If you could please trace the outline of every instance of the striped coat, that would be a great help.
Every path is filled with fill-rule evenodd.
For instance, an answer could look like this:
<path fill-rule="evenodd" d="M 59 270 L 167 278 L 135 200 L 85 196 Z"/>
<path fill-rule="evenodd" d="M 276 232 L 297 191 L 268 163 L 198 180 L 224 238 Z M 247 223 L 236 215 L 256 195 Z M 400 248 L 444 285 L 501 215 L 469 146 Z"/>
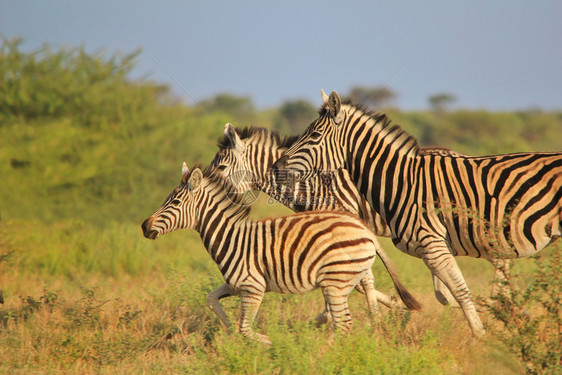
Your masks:
<path fill-rule="evenodd" d="M 386 116 L 367 113 L 360 107 L 341 103 L 336 93 L 332 93 L 329 98 L 323 94 L 324 108 L 319 118 L 311 124 L 301 137 L 273 166 L 278 170 L 289 170 L 295 179 L 305 179 L 318 170 L 340 168 L 346 169 L 361 193 L 390 227 L 393 241 L 400 250 L 423 259 L 431 272 L 445 284 L 462 308 L 474 334 L 481 335 L 484 329 L 474 306 L 470 292 L 453 257 L 461 255 L 490 259 L 522 257 L 536 253 L 562 234 L 562 153 L 526 153 L 479 157 L 428 155 L 420 153 L 416 140 L 397 126 L 391 126 Z"/>
<path fill-rule="evenodd" d="M 303 293 L 320 287 L 337 331 L 348 332 L 351 327 L 351 319 L 347 303 L 348 295 L 355 286 L 361 283 L 365 291 L 372 312 L 377 308 L 371 267 L 376 257 L 376 238 L 361 220 L 352 215 L 334 211 L 301 213 L 284 217 L 252 221 L 248 219 L 249 208 L 231 200 L 227 194 L 223 180 L 205 174 L 198 168 L 190 172 L 184 164 L 182 183 L 170 195 L 161 207 L 142 224 L 144 236 L 152 239 L 174 230 L 191 228 L 198 231 L 209 254 L 216 263 L 226 283 L 209 295 L 209 305 L 225 325 L 230 325 L 226 315 L 218 303 L 218 299 L 233 295 L 241 295 L 240 333 L 267 343 L 268 337 L 253 332 L 251 326 L 264 294 L 270 291 L 282 293 Z"/>
<path fill-rule="evenodd" d="M 362 198 L 345 171 L 335 171 L 336 173 L 319 176 L 297 184 L 279 184 L 270 171 L 271 166 L 297 137 L 280 138 L 278 134 L 262 128 L 246 128 L 237 132 L 230 123 L 225 125 L 225 138 L 219 140 L 219 150 L 209 166 L 209 174 L 217 175 L 226 180 L 231 190 L 246 197 L 242 199 L 249 204 L 256 198 L 252 190 L 260 190 L 297 212 L 328 210 L 338 210 L 356 214 L 366 222 L 376 235 L 391 235 L 387 227 Z M 420 305 L 402 284 L 399 279 L 393 263 L 377 241 L 377 253 L 388 271 L 403 304 L 398 303 L 395 298 L 376 290 L 377 300 L 388 307 L 419 309 Z M 327 314 L 322 314 L 318 319 L 325 320 Z M 348 189 L 341 188 L 346 185 Z"/>
<path fill-rule="evenodd" d="M 231 124 L 225 124 L 225 137 L 219 140 L 219 149 L 209 167 L 212 172 L 223 177 L 232 185 L 232 189 L 239 194 L 248 194 L 250 201 L 256 198 L 252 190 L 261 190 L 293 210 L 299 212 L 310 210 L 340 210 L 356 214 L 365 221 L 377 236 L 391 237 L 391 232 L 389 227 L 376 212 L 358 190 L 348 171 L 344 169 L 322 171 L 305 180 L 293 181 L 287 173 L 281 177 L 271 173 L 271 166 L 297 139 L 293 137 L 280 138 L 277 133 L 261 128 L 246 128 L 236 131 Z M 393 263 L 380 244 L 376 250 L 394 282 L 398 293 L 407 304 L 415 300 L 400 283 Z M 433 276 L 436 297 L 443 304 L 455 304 L 453 297 L 449 294 L 448 290 L 438 278 Z M 420 148 L 420 155 L 451 156 L 466 156 L 443 148 Z M 496 279 L 501 278 L 509 265 L 508 261 L 491 260 L 496 267 Z M 396 307 L 395 301 L 384 293 L 377 291 L 378 301 L 389 307 Z M 410 308 L 417 308 L 417 305 L 406 305 Z"/>

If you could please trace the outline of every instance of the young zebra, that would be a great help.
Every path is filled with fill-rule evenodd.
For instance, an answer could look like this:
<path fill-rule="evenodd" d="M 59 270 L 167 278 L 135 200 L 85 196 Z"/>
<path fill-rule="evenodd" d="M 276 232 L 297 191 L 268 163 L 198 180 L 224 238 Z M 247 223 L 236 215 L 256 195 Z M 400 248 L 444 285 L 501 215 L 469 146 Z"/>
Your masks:
<path fill-rule="evenodd" d="M 224 137 L 219 140 L 219 150 L 210 165 L 211 169 L 231 183 L 233 189 L 240 194 L 259 189 L 296 212 L 311 210 L 341 210 L 355 214 L 364 220 L 377 236 L 391 237 L 390 229 L 357 189 L 347 170 L 339 169 L 312 175 L 306 180 L 296 181 L 286 178 L 276 178 L 271 171 L 271 166 L 298 138 L 293 136 L 281 139 L 277 133 L 261 128 L 245 128 L 237 131 L 230 123 L 225 125 Z M 379 243 L 377 250 L 378 255 L 395 283 L 398 293 L 408 308 L 417 309 L 421 307 L 397 280 L 397 273 L 392 261 Z M 446 287 L 437 277 L 433 276 L 435 295 L 439 302 L 445 305 L 450 304 L 458 307 Z M 447 149 L 436 147 L 420 148 L 420 154 L 447 156 L 467 156 Z M 489 260 L 495 265 L 495 279 L 502 279 L 509 266 L 509 260 Z M 394 299 L 377 290 L 377 300 L 388 307 L 398 307 Z M 492 285 L 492 295 L 495 295 L 495 284 Z"/>
<path fill-rule="evenodd" d="M 484 335 L 484 329 L 472 301 L 471 294 L 453 256 L 465 256 L 506 259 L 527 256 L 538 252 L 562 234 L 562 153 L 525 153 L 480 157 L 422 154 L 415 139 L 397 126 L 390 126 L 386 116 L 367 113 L 360 107 L 342 103 L 334 91 L 328 98 L 323 92 L 323 109 L 319 118 L 310 125 L 300 138 L 274 165 L 274 169 L 290 171 L 297 180 L 306 179 L 318 170 L 340 168 L 347 169 L 357 188 L 390 227 L 393 241 L 400 250 L 423 259 L 428 268 L 447 286 L 463 310 L 474 335 Z"/>
<path fill-rule="evenodd" d="M 321 288 L 336 330 L 346 333 L 350 330 L 352 323 L 347 303 L 348 295 L 355 286 L 361 283 L 365 291 L 371 312 L 375 312 L 377 307 L 371 268 L 376 256 L 376 238 L 361 220 L 352 215 L 334 211 L 308 212 L 283 217 L 252 221 L 248 220 L 249 207 L 232 200 L 222 179 L 203 173 L 197 166 L 191 173 L 184 162 L 181 184 L 168 197 L 161 207 L 141 225 L 145 238 L 154 239 L 173 230 L 190 228 L 198 231 L 209 254 L 218 266 L 226 282 L 207 297 L 209 306 L 227 327 L 231 324 L 218 302 L 219 299 L 233 295 L 241 295 L 241 313 L 239 329 L 242 334 L 266 343 L 271 343 L 267 336 L 252 332 L 252 323 L 265 293 L 270 291 L 282 293 L 302 293 Z"/>

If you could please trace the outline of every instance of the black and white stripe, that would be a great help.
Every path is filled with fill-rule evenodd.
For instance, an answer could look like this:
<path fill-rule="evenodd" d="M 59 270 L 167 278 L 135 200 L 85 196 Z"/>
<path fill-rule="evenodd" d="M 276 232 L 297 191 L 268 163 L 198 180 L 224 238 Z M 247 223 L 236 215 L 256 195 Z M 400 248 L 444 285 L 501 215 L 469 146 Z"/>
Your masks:
<path fill-rule="evenodd" d="M 324 106 L 319 118 L 310 125 L 300 138 L 274 165 L 274 169 L 291 171 L 296 179 L 306 178 L 313 171 L 342 168 L 347 170 L 358 189 L 391 229 L 393 241 L 399 249 L 409 254 L 422 258 L 431 271 L 446 285 L 462 308 L 473 332 L 478 335 L 485 332 L 473 304 L 469 290 L 453 257 L 462 255 L 489 259 L 522 257 L 536 253 L 562 234 L 562 153 L 525 153 L 480 157 L 422 154 L 415 139 L 395 125 L 391 126 L 385 115 L 373 115 L 354 105 L 341 103 L 335 91 L 328 97 L 323 94 Z"/>
<path fill-rule="evenodd" d="M 301 181 L 288 181 L 286 176 L 282 177 L 276 176 L 271 172 L 271 166 L 298 137 L 289 137 L 281 138 L 278 133 L 262 128 L 245 128 L 241 130 L 236 129 L 230 124 L 225 125 L 225 136 L 219 142 L 219 149 L 209 167 L 212 172 L 221 176 L 231 183 L 234 190 L 241 194 L 251 190 L 260 190 L 295 211 L 300 212 L 312 210 L 341 210 L 357 214 L 370 225 L 375 233 L 380 236 L 390 236 L 390 230 L 377 213 L 371 209 L 356 188 L 347 171 L 343 170 L 325 171 L 314 175 L 309 179 Z M 434 148 L 432 152 L 446 152 L 446 150 Z"/>
<path fill-rule="evenodd" d="M 283 217 L 252 221 L 248 219 L 249 208 L 232 200 L 222 179 L 205 174 L 197 167 L 191 173 L 184 164 L 182 184 L 173 191 L 160 208 L 141 225 L 145 237 L 152 239 L 174 230 L 191 228 L 199 232 L 205 247 L 224 277 L 226 283 L 208 296 L 209 305 L 225 325 L 230 325 L 226 315 L 218 303 L 218 299 L 233 295 L 240 295 L 242 300 L 240 330 L 246 336 L 255 337 L 264 342 L 269 342 L 268 337 L 253 333 L 251 326 L 264 294 L 270 291 L 285 293 L 303 293 L 317 288 L 321 288 L 335 327 L 338 331 L 347 332 L 351 327 L 351 319 L 347 303 L 348 295 L 359 282 L 364 288 L 371 311 L 376 311 L 377 305 L 371 268 L 376 256 L 376 238 L 361 220 L 352 215 L 337 211 L 307 212 Z"/>

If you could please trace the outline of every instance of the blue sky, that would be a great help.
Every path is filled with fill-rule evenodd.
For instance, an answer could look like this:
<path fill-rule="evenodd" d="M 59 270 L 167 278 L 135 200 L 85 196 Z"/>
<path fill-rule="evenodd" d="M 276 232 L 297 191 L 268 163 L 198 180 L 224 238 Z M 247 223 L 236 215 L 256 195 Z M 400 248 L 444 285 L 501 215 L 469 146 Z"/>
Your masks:
<path fill-rule="evenodd" d="M 562 108 L 562 1 L 481 1 L 382 2 L 368 1 L 184 1 L 178 0 L 150 1 L 126 1 L 88 0 L 62 1 L 0 0 L 0 33 L 6 37 L 22 36 L 25 40 L 24 48 L 31 49 L 47 42 L 56 46 L 83 46 L 89 51 L 100 50 L 129 52 L 142 47 L 135 75 L 148 75 L 150 79 L 167 83 L 189 102 L 201 100 L 221 92 L 250 96 L 258 107 L 276 106 L 289 99 L 303 98 L 320 105 L 320 89 L 346 94 L 352 86 L 375 86 L 386 85 L 398 93 L 397 106 L 406 109 L 425 109 L 429 95 L 446 92 L 456 94 L 459 107 L 499 110 L 541 108 L 549 110 Z"/>

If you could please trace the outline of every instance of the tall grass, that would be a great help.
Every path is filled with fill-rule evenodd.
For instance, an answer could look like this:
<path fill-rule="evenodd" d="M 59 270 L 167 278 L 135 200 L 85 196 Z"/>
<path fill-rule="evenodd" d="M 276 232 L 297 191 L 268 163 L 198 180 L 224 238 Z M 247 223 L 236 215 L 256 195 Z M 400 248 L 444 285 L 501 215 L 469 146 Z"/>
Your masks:
<path fill-rule="evenodd" d="M 354 320 L 354 332 L 348 337 L 334 336 L 329 326 L 318 328 L 312 322 L 323 307 L 321 294 L 316 292 L 298 296 L 267 294 L 258 315 L 255 330 L 268 334 L 274 343 L 270 348 L 246 341 L 233 330 L 224 330 L 216 317 L 206 306 L 206 295 L 224 281 L 193 231 L 176 232 L 151 242 L 141 237 L 139 225 L 114 223 L 106 227 L 88 226 L 81 222 L 61 221 L 53 225 L 40 225 L 23 221 L 4 221 L 0 231 L 0 252 L 8 255 L 0 264 L 0 284 L 5 291 L 6 303 L 0 310 L 0 373 L 14 370 L 75 373 L 229 373 L 233 372 L 252 373 L 479 373 L 486 370 L 506 374 L 524 371 L 518 361 L 493 333 L 480 342 L 472 338 L 461 311 L 440 306 L 433 297 L 430 277 L 419 260 L 401 255 L 383 242 L 401 271 L 404 281 L 425 307 L 421 312 L 398 312 L 385 309 L 382 322 L 370 319 L 363 295 L 352 294 L 350 304 Z M 491 266 L 473 259 L 459 259 L 468 283 L 484 295 L 488 293 L 492 272 Z M 392 286 L 381 266 L 375 266 L 377 288 L 392 294 Z M 239 297 L 232 297 L 220 302 L 235 322 L 239 315 Z M 521 260 L 515 264 L 515 273 L 531 271 L 530 264 Z"/>

